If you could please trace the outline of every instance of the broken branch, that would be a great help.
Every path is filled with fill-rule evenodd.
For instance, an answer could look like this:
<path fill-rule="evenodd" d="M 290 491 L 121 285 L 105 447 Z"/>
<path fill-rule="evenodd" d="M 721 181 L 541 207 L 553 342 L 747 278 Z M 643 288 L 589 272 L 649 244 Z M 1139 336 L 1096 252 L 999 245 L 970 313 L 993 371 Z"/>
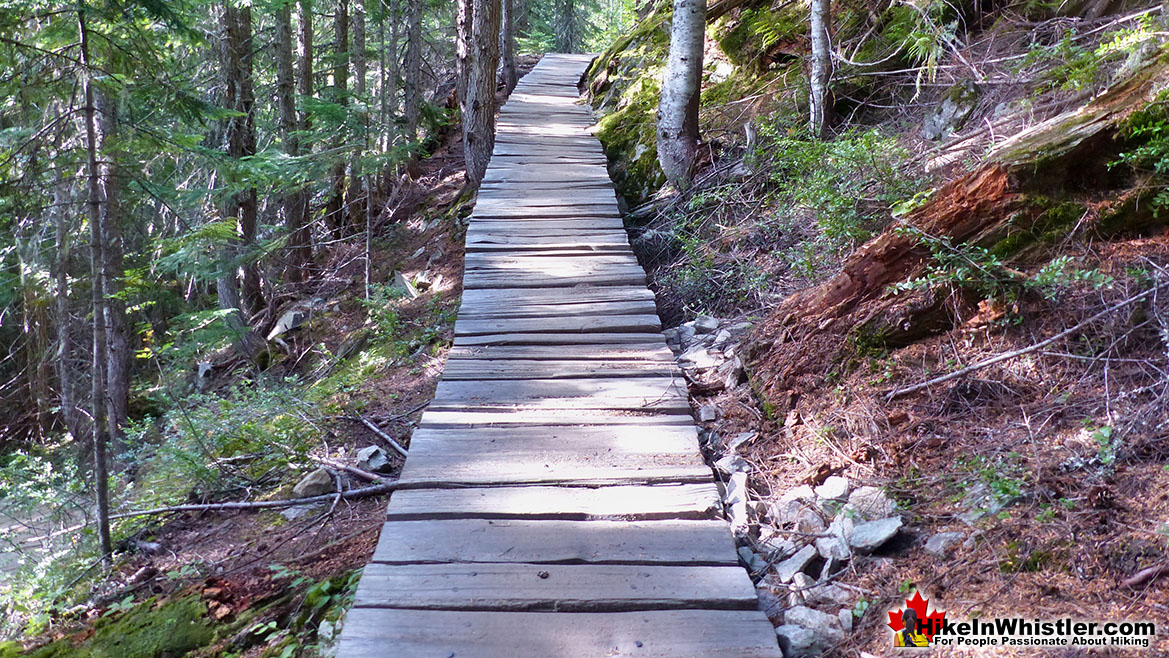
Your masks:
<path fill-rule="evenodd" d="M 915 385 L 892 391 L 885 396 L 885 401 L 888 402 L 900 397 L 911 394 L 937 384 L 946 382 L 1004 361 L 1039 350 L 1126 306 L 1141 300 L 1169 284 L 1168 280 L 1107 308 L 1075 325 L 1044 340 L 1025 348 L 1004 353 L 971 365 L 951 373 L 931 379 Z"/>

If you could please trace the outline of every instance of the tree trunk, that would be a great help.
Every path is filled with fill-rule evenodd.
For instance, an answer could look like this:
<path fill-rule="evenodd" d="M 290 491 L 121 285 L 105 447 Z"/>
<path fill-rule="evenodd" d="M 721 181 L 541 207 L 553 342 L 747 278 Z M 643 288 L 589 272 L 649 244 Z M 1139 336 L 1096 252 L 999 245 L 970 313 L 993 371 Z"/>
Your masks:
<path fill-rule="evenodd" d="M 332 72 L 333 101 L 347 107 L 349 103 L 348 94 L 349 36 L 348 0 L 338 0 L 334 17 L 334 29 L 335 39 Z M 339 157 L 331 172 L 332 191 L 326 204 L 325 221 L 335 238 L 343 237 L 345 233 L 345 216 L 344 209 L 346 161 Z M 346 141 L 345 130 L 342 126 L 334 143 L 336 147 L 342 147 Z"/>
<path fill-rule="evenodd" d="M 513 24 L 514 26 L 514 33 L 521 36 L 526 34 L 530 31 L 531 23 L 531 0 L 513 0 L 514 18 Z"/>
<path fill-rule="evenodd" d="M 62 171 L 56 170 L 57 180 L 53 187 L 56 253 L 54 266 L 57 343 L 54 362 L 58 383 L 58 394 L 61 417 L 65 427 L 75 441 L 81 441 L 87 432 L 84 419 L 78 406 L 77 379 L 73 356 L 74 347 L 73 336 L 74 323 L 70 308 L 70 289 L 68 279 L 70 259 L 69 230 L 69 209 L 72 200 Z"/>
<path fill-rule="evenodd" d="M 124 242 L 121 217 L 120 182 L 117 164 L 118 154 L 106 146 L 117 141 L 118 107 L 106 92 L 95 89 L 95 106 L 99 128 L 101 158 L 99 172 L 102 189 L 102 287 L 105 300 L 104 305 L 107 353 L 106 374 L 107 420 L 110 438 L 117 451 L 122 449 L 122 431 L 128 419 L 128 409 L 130 376 L 129 369 L 129 330 L 127 324 L 125 301 L 120 293 L 124 267 Z"/>
<path fill-rule="evenodd" d="M 657 118 L 658 124 L 657 141 L 659 162 L 668 181 L 682 189 L 689 185 L 696 156 L 698 139 L 698 119 L 705 25 L 705 0 L 675 0 L 668 62 L 662 86 L 660 104 Z"/>
<path fill-rule="evenodd" d="M 810 22 L 812 51 L 811 55 L 810 90 L 810 129 L 815 136 L 822 138 L 826 135 L 831 118 L 828 89 L 832 65 L 828 29 L 830 22 L 830 10 L 831 0 L 812 0 Z"/>
<path fill-rule="evenodd" d="M 411 141 L 418 139 L 419 118 L 421 98 L 420 87 L 422 42 L 421 23 L 423 0 L 408 0 L 406 23 L 406 50 L 405 57 L 403 113 L 405 120 L 405 134 L 407 139 Z"/>
<path fill-rule="evenodd" d="M 558 52 L 569 53 L 574 52 L 579 45 L 580 38 L 578 26 L 579 18 L 577 14 L 576 0 L 557 0 L 555 23 L 555 44 Z"/>
<path fill-rule="evenodd" d="M 501 27 L 500 40 L 502 81 L 508 94 L 513 91 L 518 81 L 515 57 L 515 17 L 514 6 L 515 0 L 501 0 Z"/>
<path fill-rule="evenodd" d="M 240 114 L 228 119 L 226 127 L 227 155 L 236 159 L 255 155 L 257 147 L 255 127 L 255 100 L 252 78 L 253 58 L 251 9 L 246 6 L 237 7 L 233 1 L 224 2 L 222 17 L 223 25 L 221 70 L 224 76 L 224 106 Z M 237 286 L 235 271 L 227 271 L 220 276 L 217 285 L 220 295 L 220 305 L 222 309 L 237 308 L 251 314 L 263 307 L 263 301 L 258 267 L 254 262 L 242 266 L 242 288 Z M 233 261 L 243 254 L 242 249 L 254 247 L 257 227 L 257 196 L 255 188 L 248 188 L 230 195 L 221 209 L 221 217 L 237 219 L 239 238 L 228 253 Z"/>
<path fill-rule="evenodd" d="M 102 282 L 104 275 L 102 192 L 98 162 L 99 141 L 92 76 L 93 67 L 90 60 L 89 39 L 84 5 L 78 12 L 80 51 L 83 68 L 81 72 L 85 105 L 84 111 L 88 189 L 88 209 L 91 232 L 90 259 L 93 323 L 91 420 L 94 452 L 94 477 L 100 548 L 104 562 L 108 564 L 112 553 L 109 517 L 107 448 L 108 440 L 106 416 L 106 327 L 105 300 Z"/>
<path fill-rule="evenodd" d="M 494 129 L 496 74 L 499 58 L 500 0 L 459 0 L 458 25 L 460 33 L 458 66 L 461 95 L 461 117 L 463 129 L 463 142 L 468 185 L 478 186 L 485 173 L 494 146 Z"/>
<path fill-rule="evenodd" d="M 348 202 L 349 226 L 354 227 L 363 225 L 366 213 L 365 208 L 369 201 L 369 195 L 364 185 L 361 157 L 369 147 L 369 122 L 368 103 L 365 97 L 367 92 L 366 19 L 366 0 L 356 0 L 351 18 L 351 24 L 353 39 L 353 48 L 351 56 L 354 72 L 354 92 L 358 99 L 357 107 L 361 117 L 361 134 L 358 140 L 361 145 L 353 154 L 350 167 L 350 182 L 348 188 Z"/>
<path fill-rule="evenodd" d="M 296 105 L 296 73 L 294 68 L 292 47 L 293 37 L 291 16 L 292 8 L 290 2 L 279 7 L 275 13 L 274 59 L 276 64 L 276 88 L 279 125 L 284 152 L 291 156 L 298 156 L 300 151 L 297 134 L 298 120 Z M 307 222 L 307 192 L 301 188 L 286 193 L 282 200 L 286 230 L 289 236 L 284 278 L 290 281 L 303 281 L 306 277 L 305 267 L 311 259 L 311 239 Z"/>

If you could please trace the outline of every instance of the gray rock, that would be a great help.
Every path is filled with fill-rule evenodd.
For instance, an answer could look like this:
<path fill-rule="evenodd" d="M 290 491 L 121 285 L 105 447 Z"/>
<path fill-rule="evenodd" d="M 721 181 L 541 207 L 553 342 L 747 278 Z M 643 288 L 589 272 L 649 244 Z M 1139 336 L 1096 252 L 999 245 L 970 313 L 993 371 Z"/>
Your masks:
<path fill-rule="evenodd" d="M 795 575 L 803 570 L 807 565 L 817 554 L 817 549 L 811 545 L 806 545 L 793 555 L 776 566 L 776 573 L 782 583 L 786 583 L 791 582 Z"/>
<path fill-rule="evenodd" d="M 335 490 L 335 484 L 332 475 L 325 468 L 318 468 L 308 474 L 294 487 L 293 492 L 295 496 L 299 498 L 316 496 L 331 493 Z"/>
<path fill-rule="evenodd" d="M 739 322 L 726 327 L 726 330 L 734 336 L 740 336 L 745 334 L 753 327 L 753 323 L 749 322 Z"/>
<path fill-rule="evenodd" d="M 867 520 L 872 520 L 889 517 L 895 512 L 895 504 L 881 489 L 871 486 L 864 486 L 856 489 L 849 494 L 847 508 Z"/>
<path fill-rule="evenodd" d="M 677 330 L 680 344 L 684 347 L 687 347 L 694 339 L 696 332 L 692 323 L 688 323 L 678 326 Z"/>
<path fill-rule="evenodd" d="M 698 414 L 698 418 L 699 422 L 711 422 L 717 419 L 718 415 L 717 408 L 711 404 L 704 404 L 699 407 Z"/>
<path fill-rule="evenodd" d="M 819 645 L 817 636 L 812 630 L 793 624 L 784 624 L 775 628 L 780 647 L 785 658 L 811 658 L 821 655 L 823 648 Z"/>
<path fill-rule="evenodd" d="M 924 549 L 926 552 L 937 557 L 942 558 L 948 557 L 956 546 L 965 539 L 965 534 L 962 532 L 942 532 L 932 535 L 926 542 Z"/>
<path fill-rule="evenodd" d="M 700 316 L 694 320 L 693 324 L 695 331 L 700 334 L 708 334 L 717 330 L 719 326 L 719 322 L 717 319 L 707 316 Z"/>
<path fill-rule="evenodd" d="M 816 584 L 816 580 L 806 573 L 800 572 L 793 575 L 791 586 L 803 590 L 809 590 Z"/>
<path fill-rule="evenodd" d="M 667 328 L 662 331 L 663 339 L 668 343 L 675 343 L 679 342 L 679 333 L 677 328 Z"/>
<path fill-rule="evenodd" d="M 960 129 L 975 108 L 981 95 L 981 90 L 973 81 L 965 81 L 955 85 L 949 89 L 941 103 L 935 111 L 926 117 L 923 127 L 923 135 L 926 139 L 935 140 L 945 138 L 955 131 Z"/>
<path fill-rule="evenodd" d="M 831 558 L 825 560 L 819 575 L 819 581 L 825 581 L 835 573 L 838 571 L 838 567 L 841 561 Z"/>
<path fill-rule="evenodd" d="M 853 617 L 852 610 L 848 608 L 843 608 L 837 612 L 837 616 L 840 625 L 843 632 L 848 633 L 852 631 L 853 623 Z"/>
<path fill-rule="evenodd" d="M 769 563 L 765 559 L 752 551 L 750 547 L 744 546 L 738 548 L 738 553 L 740 560 L 751 573 L 760 573 L 767 569 Z"/>
<path fill-rule="evenodd" d="M 425 246 L 419 248 L 411 255 L 410 260 L 415 259 L 420 257 L 425 254 Z"/>
<path fill-rule="evenodd" d="M 852 554 L 849 541 L 854 525 L 852 520 L 844 516 L 837 516 L 829 525 L 825 532 L 829 536 L 817 538 L 815 542 L 816 549 L 822 557 L 840 560 L 848 560 Z"/>
<path fill-rule="evenodd" d="M 738 433 L 728 438 L 726 442 L 726 447 L 727 451 L 735 451 L 742 445 L 752 440 L 756 437 L 756 432 L 747 431 Z"/>
<path fill-rule="evenodd" d="M 721 379 L 725 388 L 730 389 L 737 387 L 744 378 L 744 370 L 742 362 L 740 358 L 736 356 L 724 362 L 716 368 L 716 372 Z"/>
<path fill-rule="evenodd" d="M 846 605 L 852 601 L 852 595 L 845 589 L 837 585 L 829 583 L 817 586 L 809 590 L 806 594 L 807 600 L 814 603 L 829 603 L 837 605 Z"/>
<path fill-rule="evenodd" d="M 782 614 L 784 606 L 784 601 L 769 587 L 760 585 L 756 589 L 759 609 L 769 618 L 779 618 Z"/>
<path fill-rule="evenodd" d="M 357 468 L 372 472 L 382 472 L 389 469 L 390 465 L 385 453 L 379 446 L 368 446 L 357 452 Z"/>
<path fill-rule="evenodd" d="M 795 552 L 796 548 L 795 544 L 776 533 L 770 531 L 770 528 L 765 527 L 760 530 L 760 535 L 757 541 L 757 546 L 764 552 L 775 558 L 783 557 L 791 554 Z"/>
<path fill-rule="evenodd" d="M 705 348 L 700 346 L 689 349 L 678 357 L 677 360 L 680 366 L 684 368 L 702 372 L 718 367 L 723 362 L 722 358 L 715 355 Z"/>
<path fill-rule="evenodd" d="M 796 523 L 801 512 L 808 506 L 806 502 L 816 500 L 812 488 L 806 485 L 801 485 L 782 494 L 773 506 L 772 514 L 776 521 L 783 524 Z"/>
<path fill-rule="evenodd" d="M 720 348 L 727 344 L 733 337 L 731 333 L 725 329 L 723 329 L 718 331 L 713 340 L 712 345 L 717 348 Z"/>
<path fill-rule="evenodd" d="M 838 617 L 834 614 L 825 613 L 806 606 L 796 606 L 784 612 L 784 623 L 798 625 L 813 630 L 821 640 L 825 640 L 825 645 L 843 639 L 843 633 L 840 628 Z"/>
<path fill-rule="evenodd" d="M 728 453 L 714 463 L 715 468 L 721 472 L 726 474 L 739 473 L 746 473 L 751 470 L 751 466 L 745 459 L 738 455 L 733 453 Z"/>
<path fill-rule="evenodd" d="M 745 534 L 749 526 L 748 509 L 747 474 L 742 472 L 732 474 L 727 484 L 725 502 L 727 506 L 728 518 L 733 532 L 737 535 Z"/>
<path fill-rule="evenodd" d="M 400 271 L 395 271 L 393 277 L 392 288 L 399 291 L 407 298 L 411 299 L 418 298 L 419 294 L 412 282 L 403 275 Z"/>
<path fill-rule="evenodd" d="M 290 521 L 296 520 L 306 514 L 312 507 L 312 505 L 299 505 L 297 506 L 290 507 L 280 512 L 281 516 Z"/>
<path fill-rule="evenodd" d="M 875 550 L 894 537 L 903 525 L 901 517 L 890 517 L 883 519 L 862 523 L 855 526 L 849 538 L 849 545 L 858 552 L 867 553 Z"/>
<path fill-rule="evenodd" d="M 826 528 L 825 522 L 822 516 L 813 509 L 806 508 L 797 515 L 796 522 L 796 530 L 801 533 L 814 534 L 822 533 Z"/>
<path fill-rule="evenodd" d="M 847 478 L 840 476 L 830 476 L 819 486 L 814 489 L 815 496 L 820 500 L 843 501 L 848 497 L 850 486 Z"/>

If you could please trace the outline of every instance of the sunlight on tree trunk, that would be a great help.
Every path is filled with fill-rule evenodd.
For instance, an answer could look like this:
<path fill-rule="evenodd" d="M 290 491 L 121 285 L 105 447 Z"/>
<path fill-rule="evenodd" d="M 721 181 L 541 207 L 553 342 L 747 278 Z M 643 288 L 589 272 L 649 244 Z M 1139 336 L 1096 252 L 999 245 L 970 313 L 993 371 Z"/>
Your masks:
<path fill-rule="evenodd" d="M 668 181 L 681 188 L 688 186 L 696 157 L 698 138 L 698 121 L 705 24 L 705 0 L 675 0 L 669 52 L 657 119 L 657 141 L 659 162 Z"/>
<path fill-rule="evenodd" d="M 510 94 L 514 89 L 517 83 L 517 73 L 515 57 L 515 43 L 514 6 L 515 0 L 501 0 L 501 32 L 500 36 L 501 68 L 502 81 L 506 90 Z"/>
<path fill-rule="evenodd" d="M 831 111 L 828 88 L 832 66 L 829 39 L 830 8 L 832 0 L 812 0 L 811 5 L 810 22 L 811 42 L 812 48 L 809 86 L 810 90 L 810 126 L 813 134 L 821 138 L 826 135 L 831 118 Z"/>
<path fill-rule="evenodd" d="M 459 34 L 459 85 L 461 89 L 461 114 L 463 129 L 463 142 L 468 185 L 478 186 L 485 173 L 494 146 L 494 129 L 496 74 L 499 57 L 500 0 L 487 0 L 480 2 L 469 0 L 459 0 L 458 22 Z"/>

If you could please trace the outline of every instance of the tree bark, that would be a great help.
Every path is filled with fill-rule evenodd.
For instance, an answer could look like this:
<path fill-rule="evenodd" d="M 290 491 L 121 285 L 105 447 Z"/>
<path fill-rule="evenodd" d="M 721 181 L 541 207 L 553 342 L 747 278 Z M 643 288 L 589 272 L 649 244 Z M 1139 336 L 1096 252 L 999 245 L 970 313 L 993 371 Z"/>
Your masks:
<path fill-rule="evenodd" d="M 333 101 L 348 108 L 349 102 L 348 96 L 349 36 L 348 0 L 338 0 L 334 17 L 334 33 L 335 37 L 332 72 Z M 345 216 L 344 209 L 346 161 L 339 157 L 331 172 L 332 190 L 326 205 L 325 222 L 335 238 L 343 237 L 345 233 Z M 342 126 L 334 143 L 338 147 L 344 146 L 346 138 L 345 130 Z"/>
<path fill-rule="evenodd" d="M 354 92 L 358 99 L 357 109 L 361 118 L 360 125 L 361 134 L 358 141 L 361 145 L 353 154 L 350 167 L 350 182 L 348 188 L 348 197 L 349 225 L 353 227 L 361 226 L 366 215 L 366 208 L 369 202 L 369 195 L 364 184 L 361 157 L 369 147 L 369 104 L 366 98 L 367 86 L 366 27 L 367 23 L 366 0 L 356 0 L 351 17 L 353 44 L 351 56 L 354 72 Z"/>
<path fill-rule="evenodd" d="M 296 73 L 293 62 L 292 0 L 275 11 L 274 59 L 276 64 L 276 87 L 280 132 L 284 152 L 291 156 L 301 155 L 297 132 L 299 125 L 296 104 Z M 285 193 L 282 201 L 286 230 L 289 236 L 284 278 L 290 281 L 304 281 L 307 274 L 305 268 L 311 259 L 311 238 L 307 221 L 307 194 L 303 187 Z"/>
<path fill-rule="evenodd" d="M 419 119 L 421 98 L 420 87 L 422 41 L 421 26 L 423 0 L 408 0 L 406 23 L 406 49 L 405 58 L 403 111 L 405 122 L 405 136 L 410 141 L 415 141 L 418 137 Z"/>
<path fill-rule="evenodd" d="M 691 180 L 698 145 L 698 120 L 705 26 L 705 0 L 675 0 L 668 61 L 662 87 L 657 122 L 657 141 L 659 162 L 668 181 L 681 188 L 688 186 Z"/>
<path fill-rule="evenodd" d="M 239 159 L 255 155 L 257 147 L 255 127 L 255 100 L 252 75 L 253 63 L 251 9 L 246 6 L 237 7 L 233 1 L 224 2 L 222 15 L 223 31 L 221 50 L 221 69 L 224 76 L 224 106 L 239 114 L 226 120 L 226 152 L 231 158 Z M 242 287 L 237 284 L 235 271 L 226 271 L 218 278 L 217 287 L 220 297 L 220 307 L 224 309 L 236 308 L 252 314 L 263 307 L 263 300 L 258 266 L 254 263 L 242 265 Z M 254 247 L 257 227 L 257 196 L 255 188 L 251 187 L 231 194 L 221 207 L 221 217 L 236 218 L 239 238 L 226 253 L 233 260 L 237 259 L 245 248 Z"/>
<path fill-rule="evenodd" d="M 558 52 L 569 53 L 574 52 L 579 45 L 578 22 L 576 0 L 557 0 L 557 13 L 555 17 L 555 45 Z"/>
<path fill-rule="evenodd" d="M 55 236 L 56 250 L 54 268 L 57 341 L 54 363 L 58 382 L 58 394 L 61 417 L 66 429 L 76 441 L 81 441 L 87 432 L 84 419 L 78 406 L 77 379 L 73 356 L 74 347 L 73 332 L 75 325 L 70 308 L 70 288 L 68 278 L 70 259 L 69 228 L 69 211 L 71 196 L 61 170 L 56 170 L 58 179 L 53 188 Z"/>
<path fill-rule="evenodd" d="M 90 60 L 89 36 L 84 5 L 78 11 L 80 52 L 83 68 L 81 72 L 85 107 L 84 111 L 88 200 L 87 201 L 91 233 L 90 254 L 92 313 L 93 320 L 91 420 L 94 452 L 94 477 L 100 548 L 104 562 L 108 563 L 112 552 L 110 529 L 107 452 L 108 440 L 106 385 L 106 327 L 105 300 L 102 282 L 104 274 L 102 191 L 98 161 L 99 140 L 92 75 L 94 69 Z"/>
<path fill-rule="evenodd" d="M 129 367 L 129 329 L 127 323 L 125 301 L 120 293 L 124 267 L 124 242 L 120 196 L 121 187 L 118 169 L 118 153 L 107 146 L 117 141 L 118 105 L 103 90 L 95 90 L 95 107 L 100 135 L 99 150 L 102 156 L 99 165 L 99 176 L 102 187 L 102 283 L 106 332 L 106 377 L 107 419 L 109 435 L 116 451 L 121 449 L 122 431 L 128 419 L 128 409 L 130 376 Z"/>
<path fill-rule="evenodd" d="M 496 75 L 499 57 L 500 0 L 459 0 L 458 25 L 460 33 L 458 66 L 461 95 L 461 114 L 467 181 L 470 186 L 478 186 L 485 173 L 494 146 L 494 130 Z"/>
<path fill-rule="evenodd" d="M 828 28 L 831 20 L 830 13 L 831 0 L 812 0 L 810 22 L 812 51 L 811 56 L 811 68 L 809 84 L 810 90 L 810 129 L 815 136 L 822 138 L 826 135 L 831 119 L 828 89 L 832 66 Z"/>
<path fill-rule="evenodd" d="M 501 0 L 501 31 L 500 35 L 501 69 L 502 80 L 508 95 L 513 91 L 518 81 L 515 57 L 515 17 L 514 6 L 515 0 Z"/>

